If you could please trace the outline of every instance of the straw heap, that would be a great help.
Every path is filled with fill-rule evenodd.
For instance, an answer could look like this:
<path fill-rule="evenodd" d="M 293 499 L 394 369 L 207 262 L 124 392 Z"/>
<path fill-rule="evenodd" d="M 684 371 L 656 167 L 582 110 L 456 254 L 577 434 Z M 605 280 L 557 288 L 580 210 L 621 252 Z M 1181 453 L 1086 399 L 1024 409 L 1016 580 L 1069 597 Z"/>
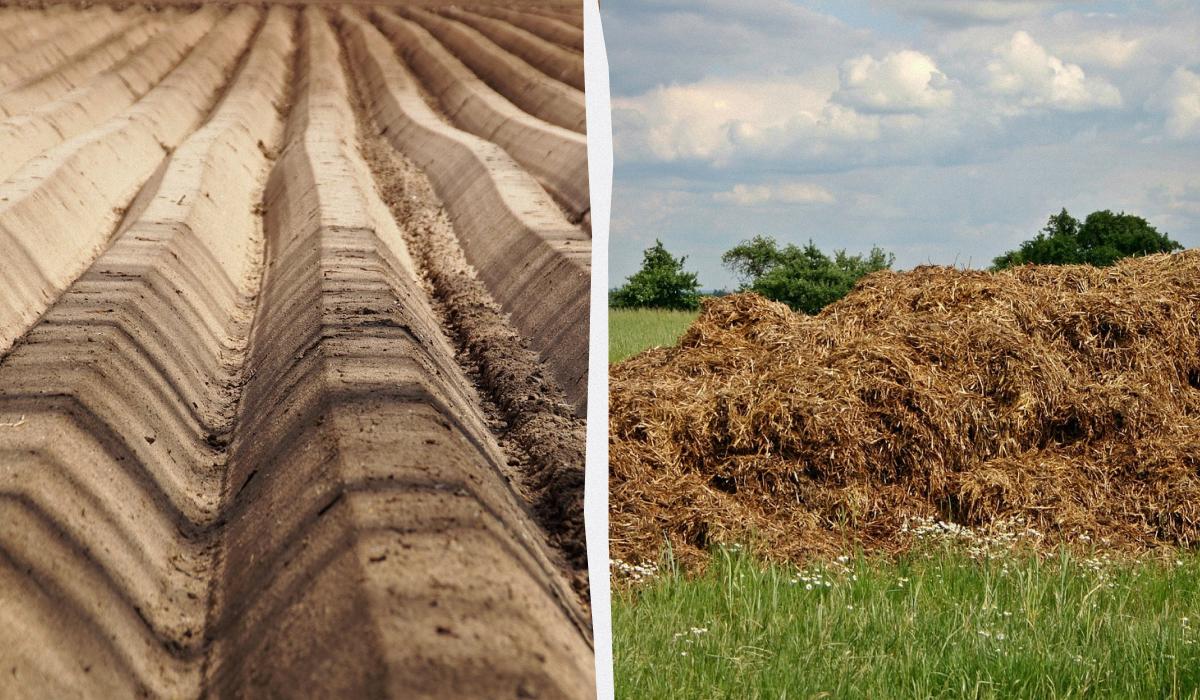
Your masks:
<path fill-rule="evenodd" d="M 1126 260 L 1111 268 L 1032 266 L 996 273 L 929 267 L 870 275 L 849 295 L 812 318 L 750 294 L 708 300 L 677 348 L 652 350 L 611 368 L 611 504 L 613 556 L 629 562 L 656 558 L 666 542 L 685 558 L 702 558 L 710 544 L 755 539 L 773 557 L 793 560 L 855 546 L 892 551 L 905 545 L 901 525 L 909 518 L 936 518 L 976 528 L 1017 516 L 1047 535 L 1048 543 L 1071 542 L 1080 535 L 1130 549 L 1193 544 L 1200 536 L 1200 250 Z"/>

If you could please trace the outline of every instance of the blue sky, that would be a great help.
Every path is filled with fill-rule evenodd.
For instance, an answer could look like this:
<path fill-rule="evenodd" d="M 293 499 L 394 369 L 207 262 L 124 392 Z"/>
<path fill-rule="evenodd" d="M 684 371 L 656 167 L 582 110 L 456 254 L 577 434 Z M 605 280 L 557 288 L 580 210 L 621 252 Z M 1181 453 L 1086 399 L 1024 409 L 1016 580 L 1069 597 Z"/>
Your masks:
<path fill-rule="evenodd" d="M 1079 217 L 1101 208 L 1137 213 L 1190 248 L 1200 244 L 1200 3 L 1178 0 L 1128 2 L 1021 0 L 604 0 L 601 6 L 611 74 L 615 161 L 609 280 L 615 286 L 637 270 L 643 250 L 659 237 L 675 254 L 684 254 L 706 288 L 736 286 L 718 259 L 723 251 L 756 234 L 858 252 L 877 245 L 895 253 L 900 269 L 928 262 L 986 267 L 992 258 L 1038 232 L 1048 216 L 1064 206 Z"/>

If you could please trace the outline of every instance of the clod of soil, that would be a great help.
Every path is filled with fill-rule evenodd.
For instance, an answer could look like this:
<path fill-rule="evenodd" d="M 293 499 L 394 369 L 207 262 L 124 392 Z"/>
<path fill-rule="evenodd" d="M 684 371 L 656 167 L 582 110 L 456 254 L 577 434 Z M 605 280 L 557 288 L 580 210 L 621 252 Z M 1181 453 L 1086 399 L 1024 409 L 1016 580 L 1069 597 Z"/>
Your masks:
<path fill-rule="evenodd" d="M 1130 550 L 1190 545 L 1200 539 L 1200 250 L 1123 261 L 1114 267 L 1026 267 L 996 274 L 936 267 L 868 276 L 849 296 L 811 318 L 752 294 L 709 300 L 677 348 L 652 350 L 611 368 L 611 507 L 613 556 L 626 561 L 655 559 L 666 543 L 685 559 L 701 562 L 709 545 L 754 539 L 770 557 L 795 560 L 857 546 L 893 551 L 907 546 L 905 520 L 935 518 L 976 528 L 1019 517 L 1044 534 L 1047 547 L 1071 542 L 1081 535 L 1114 548 Z"/>

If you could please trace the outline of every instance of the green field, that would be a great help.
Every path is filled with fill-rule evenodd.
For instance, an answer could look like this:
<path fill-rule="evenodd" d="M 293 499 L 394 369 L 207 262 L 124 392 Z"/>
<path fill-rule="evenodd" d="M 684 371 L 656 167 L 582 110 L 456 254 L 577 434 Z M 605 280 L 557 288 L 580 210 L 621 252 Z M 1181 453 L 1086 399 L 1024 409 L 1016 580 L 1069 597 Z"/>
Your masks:
<path fill-rule="evenodd" d="M 807 569 L 761 566 L 739 550 L 717 552 L 707 573 L 696 578 L 670 572 L 633 586 L 617 585 L 612 603 L 617 698 L 1200 698 L 1200 557 L 1122 565 L 1101 557 L 1013 555 L 979 562 L 960 551 L 945 549 L 888 561 L 856 557 Z"/>
<path fill-rule="evenodd" d="M 653 347 L 674 345 L 685 330 L 698 316 L 698 311 L 681 311 L 650 309 L 609 309 L 609 342 L 610 348 L 609 359 L 610 363 L 620 361 L 641 351 Z"/>

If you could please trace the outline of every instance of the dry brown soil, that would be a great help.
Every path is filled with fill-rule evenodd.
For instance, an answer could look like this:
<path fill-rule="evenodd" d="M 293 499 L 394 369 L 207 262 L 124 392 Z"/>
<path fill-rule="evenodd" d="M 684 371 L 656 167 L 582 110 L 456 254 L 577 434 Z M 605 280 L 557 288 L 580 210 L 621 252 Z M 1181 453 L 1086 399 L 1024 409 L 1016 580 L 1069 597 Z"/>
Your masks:
<path fill-rule="evenodd" d="M 518 31 L 527 45 L 554 45 L 581 66 L 578 13 L 565 5 L 377 7 L 58 5 L 0 6 L 0 423 L 0 697 L 591 697 L 594 685 L 581 510 L 590 238 L 581 90 L 564 79 L 561 62 L 505 47 Z M 453 13 L 491 21 L 504 12 L 497 29 L 476 29 Z"/>

